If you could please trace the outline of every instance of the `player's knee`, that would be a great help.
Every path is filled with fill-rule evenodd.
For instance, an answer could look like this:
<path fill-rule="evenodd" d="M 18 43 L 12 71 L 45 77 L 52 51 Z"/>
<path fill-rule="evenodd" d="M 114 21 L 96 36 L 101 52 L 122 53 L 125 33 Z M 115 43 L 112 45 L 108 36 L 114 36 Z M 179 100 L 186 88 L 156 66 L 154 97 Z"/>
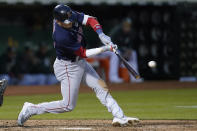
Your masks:
<path fill-rule="evenodd" d="M 106 82 L 101 79 L 99 79 L 98 82 L 100 89 L 101 90 L 108 92 L 108 87 L 106 83 L 104 83 Z"/>

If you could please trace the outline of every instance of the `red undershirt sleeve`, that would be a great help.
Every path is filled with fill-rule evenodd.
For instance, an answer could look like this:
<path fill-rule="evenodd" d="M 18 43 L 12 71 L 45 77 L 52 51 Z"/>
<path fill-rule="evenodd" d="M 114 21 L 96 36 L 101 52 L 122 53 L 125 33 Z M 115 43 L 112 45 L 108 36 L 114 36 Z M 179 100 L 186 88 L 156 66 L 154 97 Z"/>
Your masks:
<path fill-rule="evenodd" d="M 96 33 L 96 30 L 101 29 L 102 29 L 101 25 L 99 23 L 96 19 L 97 18 L 91 17 L 89 17 L 86 24 L 87 26 L 91 26 L 94 30 Z"/>

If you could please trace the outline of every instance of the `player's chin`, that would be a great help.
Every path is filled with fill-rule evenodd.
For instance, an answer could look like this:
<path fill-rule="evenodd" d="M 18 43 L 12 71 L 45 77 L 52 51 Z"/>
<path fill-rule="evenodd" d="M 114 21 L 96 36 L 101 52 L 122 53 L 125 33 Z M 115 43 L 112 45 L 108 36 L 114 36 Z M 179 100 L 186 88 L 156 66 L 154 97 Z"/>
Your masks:
<path fill-rule="evenodd" d="M 67 29 L 72 27 L 72 23 L 66 24 L 64 22 L 63 27 Z"/>

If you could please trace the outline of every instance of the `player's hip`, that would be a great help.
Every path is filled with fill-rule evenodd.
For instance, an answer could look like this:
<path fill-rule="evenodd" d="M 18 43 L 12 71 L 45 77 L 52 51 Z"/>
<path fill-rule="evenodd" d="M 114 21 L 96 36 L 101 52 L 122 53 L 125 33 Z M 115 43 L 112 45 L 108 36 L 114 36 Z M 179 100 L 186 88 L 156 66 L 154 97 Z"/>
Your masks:
<path fill-rule="evenodd" d="M 77 65 L 75 66 L 82 64 L 80 63 L 85 63 L 86 62 L 82 57 L 81 59 L 78 55 L 75 60 L 67 60 L 56 58 L 54 63 L 54 67 L 57 66 L 63 66 L 67 65 L 68 66 L 72 66 Z"/>
<path fill-rule="evenodd" d="M 81 73 L 83 74 L 86 64 L 86 61 L 83 59 L 81 59 L 75 62 L 73 62 L 65 60 L 60 60 L 56 58 L 56 59 L 53 66 L 54 68 L 54 73 L 57 79 L 61 81 L 63 79 L 68 76 L 80 75 Z"/>

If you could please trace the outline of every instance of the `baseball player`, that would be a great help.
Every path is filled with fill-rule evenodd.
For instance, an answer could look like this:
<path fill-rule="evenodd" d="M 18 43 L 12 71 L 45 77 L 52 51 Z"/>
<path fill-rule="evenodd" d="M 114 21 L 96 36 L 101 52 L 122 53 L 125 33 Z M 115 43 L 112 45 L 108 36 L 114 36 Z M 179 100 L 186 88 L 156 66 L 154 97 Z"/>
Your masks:
<path fill-rule="evenodd" d="M 56 59 L 54 63 L 54 72 L 56 77 L 61 83 L 61 92 L 63 99 L 58 101 L 46 102 L 38 104 L 34 104 L 25 102 L 23 107 L 18 117 L 18 125 L 23 126 L 24 122 L 28 120 L 32 115 L 35 115 L 47 113 L 57 113 L 70 112 L 75 108 L 78 95 L 79 88 L 82 81 L 95 92 L 97 97 L 100 101 L 112 114 L 114 118 L 112 124 L 115 126 L 120 126 L 132 124 L 134 122 L 138 122 L 139 120 L 138 118 L 126 117 L 121 109 L 117 103 L 112 97 L 109 92 L 106 84 L 98 75 L 91 65 L 87 63 L 84 58 L 91 57 L 106 51 L 112 51 L 113 48 L 117 48 L 117 46 L 112 43 L 110 37 L 109 37 L 103 33 L 101 25 L 98 22 L 95 17 L 90 16 L 83 13 L 78 12 L 74 11 L 68 6 L 61 4 L 55 7 L 53 11 L 54 19 L 53 33 L 54 47 L 56 50 Z M 85 48 L 85 43 L 82 29 L 82 25 L 89 26 L 93 28 L 98 35 L 102 43 L 109 45 L 98 48 L 88 49 Z"/>
<path fill-rule="evenodd" d="M 0 106 L 2 106 L 3 102 L 3 96 L 5 91 L 7 87 L 7 80 L 6 79 L 2 79 L 1 81 L 0 79 Z"/>

